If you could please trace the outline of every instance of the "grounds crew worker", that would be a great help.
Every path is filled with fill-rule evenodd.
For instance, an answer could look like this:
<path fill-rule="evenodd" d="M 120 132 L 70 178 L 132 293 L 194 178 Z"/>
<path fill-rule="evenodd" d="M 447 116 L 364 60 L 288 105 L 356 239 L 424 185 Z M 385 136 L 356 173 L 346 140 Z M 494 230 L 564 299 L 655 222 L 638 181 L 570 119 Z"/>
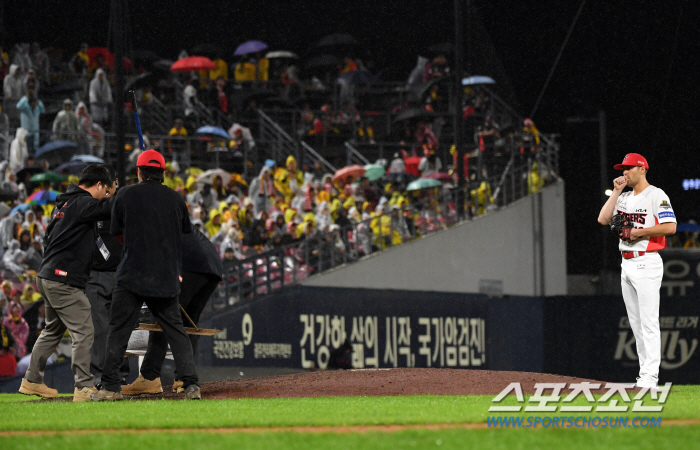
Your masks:
<path fill-rule="evenodd" d="M 131 333 L 137 321 L 141 306 L 145 302 L 161 327 L 172 351 L 176 366 L 184 385 L 185 399 L 201 399 L 191 345 L 183 326 L 178 300 L 182 270 L 182 233 L 191 233 L 192 229 L 186 204 L 180 195 L 163 184 L 165 162 L 163 156 L 155 150 L 147 150 L 140 155 L 137 161 L 139 183 L 120 189 L 113 201 L 111 227 L 111 233 L 123 237 L 124 244 L 122 258 L 116 273 L 116 285 L 112 297 L 106 359 L 102 375 L 102 390 L 90 396 L 93 401 L 122 399 L 119 371 Z"/>
<path fill-rule="evenodd" d="M 94 378 L 90 371 L 90 356 L 94 335 L 90 304 L 83 291 L 89 277 L 93 248 L 101 243 L 96 240 L 94 233 L 94 221 L 109 219 L 111 207 L 109 196 L 112 178 L 106 166 L 99 164 L 91 164 L 82 171 L 78 186 L 69 185 L 66 193 L 58 196 L 46 234 L 44 257 L 37 275 L 37 286 L 45 301 L 45 318 L 46 326 L 35 343 L 28 368 L 19 390 L 22 394 L 57 397 L 57 390 L 48 388 L 42 381 L 47 360 L 55 350 L 67 328 L 72 340 L 72 368 L 75 380 L 74 402 L 89 401 L 91 393 L 97 392 L 93 385 Z"/>
<path fill-rule="evenodd" d="M 106 252 L 94 245 L 93 259 L 89 278 L 85 289 L 85 293 L 91 305 L 91 312 L 94 330 L 94 342 L 92 347 L 90 369 L 95 378 L 94 384 L 98 391 L 101 387 L 101 377 L 105 359 L 109 320 L 109 315 L 112 299 L 112 294 L 115 284 L 115 273 L 121 258 L 123 245 L 118 238 L 110 233 L 110 220 L 95 221 L 95 238 L 100 237 L 106 248 Z M 129 359 L 125 358 L 120 371 L 120 375 L 124 384 L 129 373 L 128 369 Z M 117 187 L 116 179 L 110 192 L 115 192 Z"/>
<path fill-rule="evenodd" d="M 211 296 L 222 279 L 223 269 L 222 261 L 214 244 L 203 234 L 195 228 L 192 233 L 182 235 L 183 272 L 181 290 L 179 298 L 180 304 L 191 319 L 197 326 L 202 312 Z M 127 395 L 148 394 L 154 394 L 162 392 L 160 377 L 162 365 L 166 356 L 168 342 L 162 332 L 150 332 L 147 352 L 142 363 L 139 377 L 130 385 L 122 387 L 122 393 Z M 198 335 L 189 335 L 194 355 L 197 354 Z M 173 392 L 182 392 L 183 382 L 177 379 L 179 374 L 176 374 L 176 380 L 173 386 Z M 190 326 L 188 320 L 183 316 L 184 325 Z"/>

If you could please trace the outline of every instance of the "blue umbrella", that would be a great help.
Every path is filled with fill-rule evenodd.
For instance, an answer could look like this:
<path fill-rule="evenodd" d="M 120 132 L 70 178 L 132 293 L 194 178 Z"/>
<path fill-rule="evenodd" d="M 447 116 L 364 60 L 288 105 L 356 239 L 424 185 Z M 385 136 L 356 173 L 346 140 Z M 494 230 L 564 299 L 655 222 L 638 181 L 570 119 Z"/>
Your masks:
<path fill-rule="evenodd" d="M 196 134 L 214 136 L 223 138 L 227 140 L 231 138 L 230 137 L 227 132 L 223 129 L 218 127 L 210 126 L 204 126 L 196 130 Z"/>
<path fill-rule="evenodd" d="M 70 161 L 77 161 L 87 163 L 98 163 L 103 164 L 104 160 L 98 157 L 91 155 L 83 154 L 85 155 L 76 155 L 71 158 Z"/>
<path fill-rule="evenodd" d="M 468 85 L 489 84 L 493 84 L 497 83 L 491 78 L 487 76 L 470 76 L 472 77 L 464 78 L 462 80 L 462 85 Z"/>
<path fill-rule="evenodd" d="M 247 54 L 256 53 L 264 50 L 268 48 L 267 44 L 261 41 L 256 40 L 252 40 L 243 43 L 238 46 L 235 51 L 234 55 L 239 56 Z"/>
<path fill-rule="evenodd" d="M 33 206 L 32 205 L 28 203 L 22 203 L 14 208 L 10 213 L 10 214 L 14 214 L 14 213 L 19 211 L 23 213 L 24 213 L 29 209 Z"/>
<path fill-rule="evenodd" d="M 75 161 L 70 161 L 66 163 L 62 164 L 55 169 L 54 170 L 55 173 L 61 173 L 65 171 L 72 175 L 79 175 L 82 171 L 89 163 L 77 160 Z"/>
<path fill-rule="evenodd" d="M 50 142 L 40 147 L 36 152 L 34 156 L 38 158 L 54 152 L 61 153 L 68 153 L 77 151 L 77 146 L 74 142 L 58 140 Z"/>

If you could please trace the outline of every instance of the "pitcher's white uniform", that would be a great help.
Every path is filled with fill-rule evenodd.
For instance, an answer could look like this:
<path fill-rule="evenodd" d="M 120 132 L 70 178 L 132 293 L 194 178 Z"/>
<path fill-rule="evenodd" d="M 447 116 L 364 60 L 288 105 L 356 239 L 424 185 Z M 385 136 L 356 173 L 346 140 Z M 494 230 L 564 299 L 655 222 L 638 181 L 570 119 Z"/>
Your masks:
<path fill-rule="evenodd" d="M 661 356 L 661 338 L 659 321 L 660 288 L 663 275 L 663 261 L 657 251 L 665 247 L 665 237 L 650 237 L 631 243 L 620 240 L 619 249 L 622 253 L 621 276 L 621 286 L 631 328 L 635 337 L 640 367 L 639 376 L 641 380 L 657 383 Z M 632 190 L 619 195 L 615 208 L 615 213 L 623 214 L 634 223 L 635 228 L 647 228 L 662 223 L 676 223 L 675 215 L 667 195 L 660 188 L 650 185 L 636 196 Z"/>

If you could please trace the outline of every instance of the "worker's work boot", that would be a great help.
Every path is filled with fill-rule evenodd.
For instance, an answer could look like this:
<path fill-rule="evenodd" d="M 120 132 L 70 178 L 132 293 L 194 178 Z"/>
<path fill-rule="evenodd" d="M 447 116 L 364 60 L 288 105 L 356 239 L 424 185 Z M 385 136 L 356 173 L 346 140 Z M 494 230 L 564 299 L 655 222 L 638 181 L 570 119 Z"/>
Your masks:
<path fill-rule="evenodd" d="M 154 394 L 158 394 L 163 392 L 161 382 L 159 377 L 153 380 L 147 380 L 140 374 L 138 378 L 131 384 L 122 387 L 122 394 L 125 395 Z"/>
<path fill-rule="evenodd" d="M 30 382 L 23 378 L 19 390 L 19 392 L 26 395 L 35 395 L 40 396 L 46 398 L 53 398 L 57 397 L 57 390 L 49 387 L 42 383 L 34 383 Z"/>

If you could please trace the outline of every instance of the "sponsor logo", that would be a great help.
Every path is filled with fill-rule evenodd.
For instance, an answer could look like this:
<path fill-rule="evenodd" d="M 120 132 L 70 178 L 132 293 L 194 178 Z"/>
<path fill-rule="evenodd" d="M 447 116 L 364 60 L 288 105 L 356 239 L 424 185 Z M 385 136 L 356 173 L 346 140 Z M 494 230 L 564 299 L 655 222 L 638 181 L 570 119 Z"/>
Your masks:
<path fill-rule="evenodd" d="M 664 212 L 662 212 L 658 214 L 658 218 L 660 219 L 665 218 L 675 218 L 675 216 L 674 212 L 668 211 Z"/>
<path fill-rule="evenodd" d="M 671 207 L 671 205 L 665 200 L 661 202 L 660 207 L 660 208 L 665 209 L 670 209 Z"/>
<path fill-rule="evenodd" d="M 638 213 L 645 213 L 648 211 L 645 209 L 636 209 L 635 212 Z"/>
<path fill-rule="evenodd" d="M 673 370 L 683 366 L 691 359 L 698 346 L 698 339 L 693 336 L 698 326 L 699 316 L 661 316 L 659 320 L 661 331 L 661 359 L 660 368 L 667 370 Z M 638 357 L 635 346 L 635 341 L 627 316 L 620 317 L 617 344 L 613 359 L 621 362 L 623 366 L 637 366 Z"/>
<path fill-rule="evenodd" d="M 67 272 L 62 270 L 56 269 L 55 270 L 55 275 L 61 276 L 63 277 L 67 277 Z"/>

